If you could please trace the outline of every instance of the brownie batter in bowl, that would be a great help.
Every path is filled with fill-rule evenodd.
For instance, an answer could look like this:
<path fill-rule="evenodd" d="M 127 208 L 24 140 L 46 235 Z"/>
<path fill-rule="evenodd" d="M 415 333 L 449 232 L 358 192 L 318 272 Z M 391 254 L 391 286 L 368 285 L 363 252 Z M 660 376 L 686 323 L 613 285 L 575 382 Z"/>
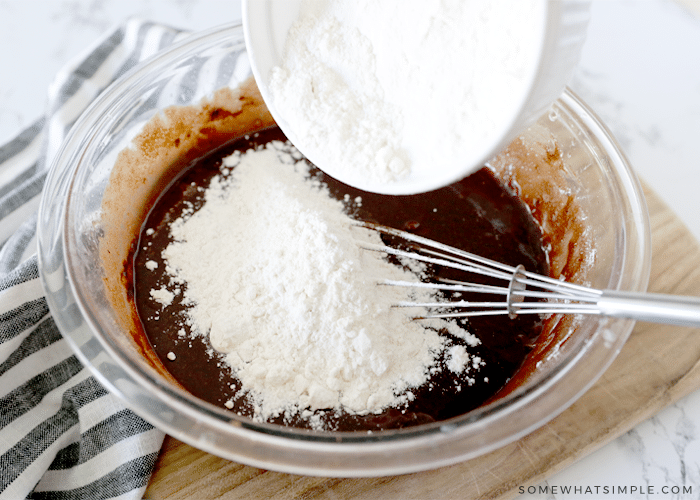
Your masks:
<path fill-rule="evenodd" d="M 134 303 L 146 336 L 162 363 L 180 384 L 193 394 L 213 404 L 229 408 L 238 414 L 252 417 L 253 404 L 244 394 L 246 389 L 228 367 L 224 356 L 212 347 L 206 332 L 195 336 L 182 311 L 186 308 L 180 283 L 171 283 L 162 251 L 171 243 L 170 224 L 184 213 L 197 212 L 204 202 L 202 191 L 215 176 L 236 174 L 222 163 L 222 158 L 286 140 L 279 129 L 271 128 L 233 141 L 196 160 L 161 194 L 145 220 L 138 242 L 134 247 L 132 280 L 127 285 L 134 290 Z M 307 183 L 318 182 L 327 187 L 329 196 L 344 201 L 346 210 L 353 218 L 405 229 L 502 262 L 526 265 L 528 269 L 546 274 L 548 268 L 539 227 L 523 202 L 507 190 L 491 171 L 485 168 L 456 184 L 430 193 L 410 196 L 384 196 L 353 189 L 312 168 Z M 473 360 L 470 369 L 457 372 L 448 368 L 450 359 L 443 355 L 430 367 L 434 372 L 427 381 L 411 390 L 414 398 L 397 407 L 361 414 L 344 409 L 320 409 L 312 414 L 305 408 L 294 414 L 267 419 L 273 423 L 309 428 L 312 422 L 326 430 L 350 431 L 365 430 L 381 431 L 449 419 L 474 409 L 495 395 L 517 371 L 540 334 L 542 323 L 539 317 L 523 316 L 513 320 L 502 316 L 475 318 L 454 323 L 468 335 L 479 338 L 479 345 L 472 345 L 444 330 L 440 333 L 449 338 L 452 348 L 463 345 Z M 428 280 L 461 277 L 444 269 L 430 269 Z M 222 226 L 221 231 L 239 231 L 238 220 L 229 220 Z M 152 294 L 163 289 L 166 300 L 158 301 Z M 404 336 L 401 330 L 381 332 L 387 336 Z M 281 267 L 283 263 L 273 261 L 273 265 Z M 462 299 L 478 300 L 473 295 Z M 217 295 L 228 292 L 220 289 Z"/>
<path fill-rule="evenodd" d="M 479 338 L 480 344 L 466 347 L 484 363 L 456 386 L 448 355 L 436 356 L 436 369 L 426 385 L 413 386 L 407 403 L 373 412 L 316 411 L 292 417 L 259 419 L 227 364 L 207 344 L 206 336 L 181 333 L 182 323 L 168 324 L 165 302 L 180 308 L 177 291 L 166 288 L 155 302 L 150 292 L 163 289 L 166 268 L 158 250 L 168 244 L 166 213 L 188 198 L 196 209 L 197 186 L 204 187 L 213 176 L 226 175 L 219 162 L 234 150 L 281 139 L 250 77 L 240 27 L 223 27 L 189 38 L 118 81 L 74 127 L 48 180 L 40 213 L 39 256 L 41 276 L 53 316 L 76 353 L 108 389 L 121 397 L 143 417 L 181 440 L 222 457 L 273 470 L 319 475 L 352 476 L 394 474 L 434 468 L 480 455 L 521 437 L 556 416 L 597 379 L 619 351 L 631 329 L 631 321 L 564 316 L 510 320 L 472 320 L 462 326 Z M 540 272 L 600 288 L 643 290 L 649 271 L 648 226 L 643 196 L 616 144 L 587 108 L 567 91 L 553 109 L 474 176 L 423 197 L 374 197 L 338 184 L 311 169 L 311 177 L 323 184 L 351 217 L 382 222 Z M 196 68 L 205 68 L 199 81 L 184 77 Z"/>

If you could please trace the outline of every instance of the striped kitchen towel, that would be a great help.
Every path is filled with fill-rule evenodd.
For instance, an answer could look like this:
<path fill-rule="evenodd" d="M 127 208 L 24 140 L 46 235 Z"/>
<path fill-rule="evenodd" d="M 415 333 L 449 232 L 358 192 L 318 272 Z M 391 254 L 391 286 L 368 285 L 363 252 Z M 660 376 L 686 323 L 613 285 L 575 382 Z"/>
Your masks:
<path fill-rule="evenodd" d="M 138 417 L 105 389 L 77 359 L 59 332 L 48 309 L 38 277 L 36 250 L 36 212 L 48 168 L 68 130 L 88 104 L 116 78 L 138 63 L 188 33 L 141 20 L 131 20 L 105 36 L 61 71 L 50 88 L 46 115 L 0 149 L 0 499 L 45 498 L 77 499 L 142 498 L 163 440 L 163 433 Z"/>

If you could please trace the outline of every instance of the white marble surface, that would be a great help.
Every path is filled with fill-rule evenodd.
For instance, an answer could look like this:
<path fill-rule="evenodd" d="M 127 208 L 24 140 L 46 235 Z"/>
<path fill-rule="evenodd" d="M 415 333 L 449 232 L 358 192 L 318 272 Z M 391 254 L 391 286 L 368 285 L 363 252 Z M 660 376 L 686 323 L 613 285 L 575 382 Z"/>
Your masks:
<path fill-rule="evenodd" d="M 571 86 L 602 117 L 618 139 L 636 171 L 666 201 L 700 240 L 700 201 L 696 193 L 700 180 L 700 161 L 696 152 L 700 150 L 700 0 L 594 0 L 593 17 L 581 65 Z M 48 85 L 57 70 L 109 28 L 132 15 L 196 31 L 241 17 L 238 0 L 0 0 L 0 144 L 42 115 Z M 700 498 L 700 391 L 675 404 L 588 457 L 552 477 L 540 486 L 550 486 L 548 493 L 522 494 L 521 499 L 616 498 Z M 582 487 L 580 494 L 551 493 L 551 486 Z M 607 493 L 602 487 L 627 486 L 627 494 Z M 663 488 L 681 487 L 681 494 L 664 493 Z M 692 493 L 682 494 L 683 486 L 692 488 Z"/>

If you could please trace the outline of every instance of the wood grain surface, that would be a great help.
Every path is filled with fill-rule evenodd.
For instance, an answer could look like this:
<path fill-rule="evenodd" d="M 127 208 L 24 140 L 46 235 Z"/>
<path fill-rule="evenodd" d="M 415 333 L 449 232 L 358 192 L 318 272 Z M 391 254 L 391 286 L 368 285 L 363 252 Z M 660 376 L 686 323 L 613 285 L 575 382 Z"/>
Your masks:
<path fill-rule="evenodd" d="M 241 498 L 292 499 L 507 499 L 516 496 L 518 487 L 536 484 L 617 437 L 672 403 L 700 387 L 700 330 L 643 323 L 638 323 L 618 357 L 597 383 L 569 408 L 548 424 L 514 443 L 483 456 L 455 465 L 431 471 L 391 477 L 355 479 L 309 477 L 267 471 L 224 460 L 191 447 L 167 436 L 146 494 L 148 499 L 236 499 Z M 645 188 L 652 229 L 652 264 L 649 291 L 700 296 L 700 250 L 694 238 L 670 209 L 649 189 Z"/>

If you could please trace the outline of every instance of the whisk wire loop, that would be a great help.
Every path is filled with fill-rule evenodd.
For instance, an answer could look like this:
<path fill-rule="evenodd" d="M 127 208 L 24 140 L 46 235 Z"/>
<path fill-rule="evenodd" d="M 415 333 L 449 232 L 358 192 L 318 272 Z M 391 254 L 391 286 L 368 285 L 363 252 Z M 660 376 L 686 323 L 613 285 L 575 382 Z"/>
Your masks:
<path fill-rule="evenodd" d="M 370 222 L 358 222 L 357 225 L 401 240 L 401 245 L 409 249 L 398 248 L 384 244 L 363 244 L 364 249 L 394 256 L 401 262 L 408 260 L 444 267 L 497 280 L 503 280 L 503 286 L 448 279 L 430 282 L 384 280 L 380 285 L 431 289 L 457 296 L 458 300 L 447 300 L 432 302 L 401 302 L 395 306 L 422 308 L 429 312 L 414 319 L 447 318 L 465 318 L 477 316 L 507 315 L 512 319 L 521 314 L 585 314 L 624 318 L 671 324 L 700 327 L 700 298 L 655 294 L 645 294 L 595 289 L 527 271 L 522 265 L 512 266 L 494 261 L 414 234 Z M 463 300 L 462 294 L 494 295 L 494 300 Z"/>

